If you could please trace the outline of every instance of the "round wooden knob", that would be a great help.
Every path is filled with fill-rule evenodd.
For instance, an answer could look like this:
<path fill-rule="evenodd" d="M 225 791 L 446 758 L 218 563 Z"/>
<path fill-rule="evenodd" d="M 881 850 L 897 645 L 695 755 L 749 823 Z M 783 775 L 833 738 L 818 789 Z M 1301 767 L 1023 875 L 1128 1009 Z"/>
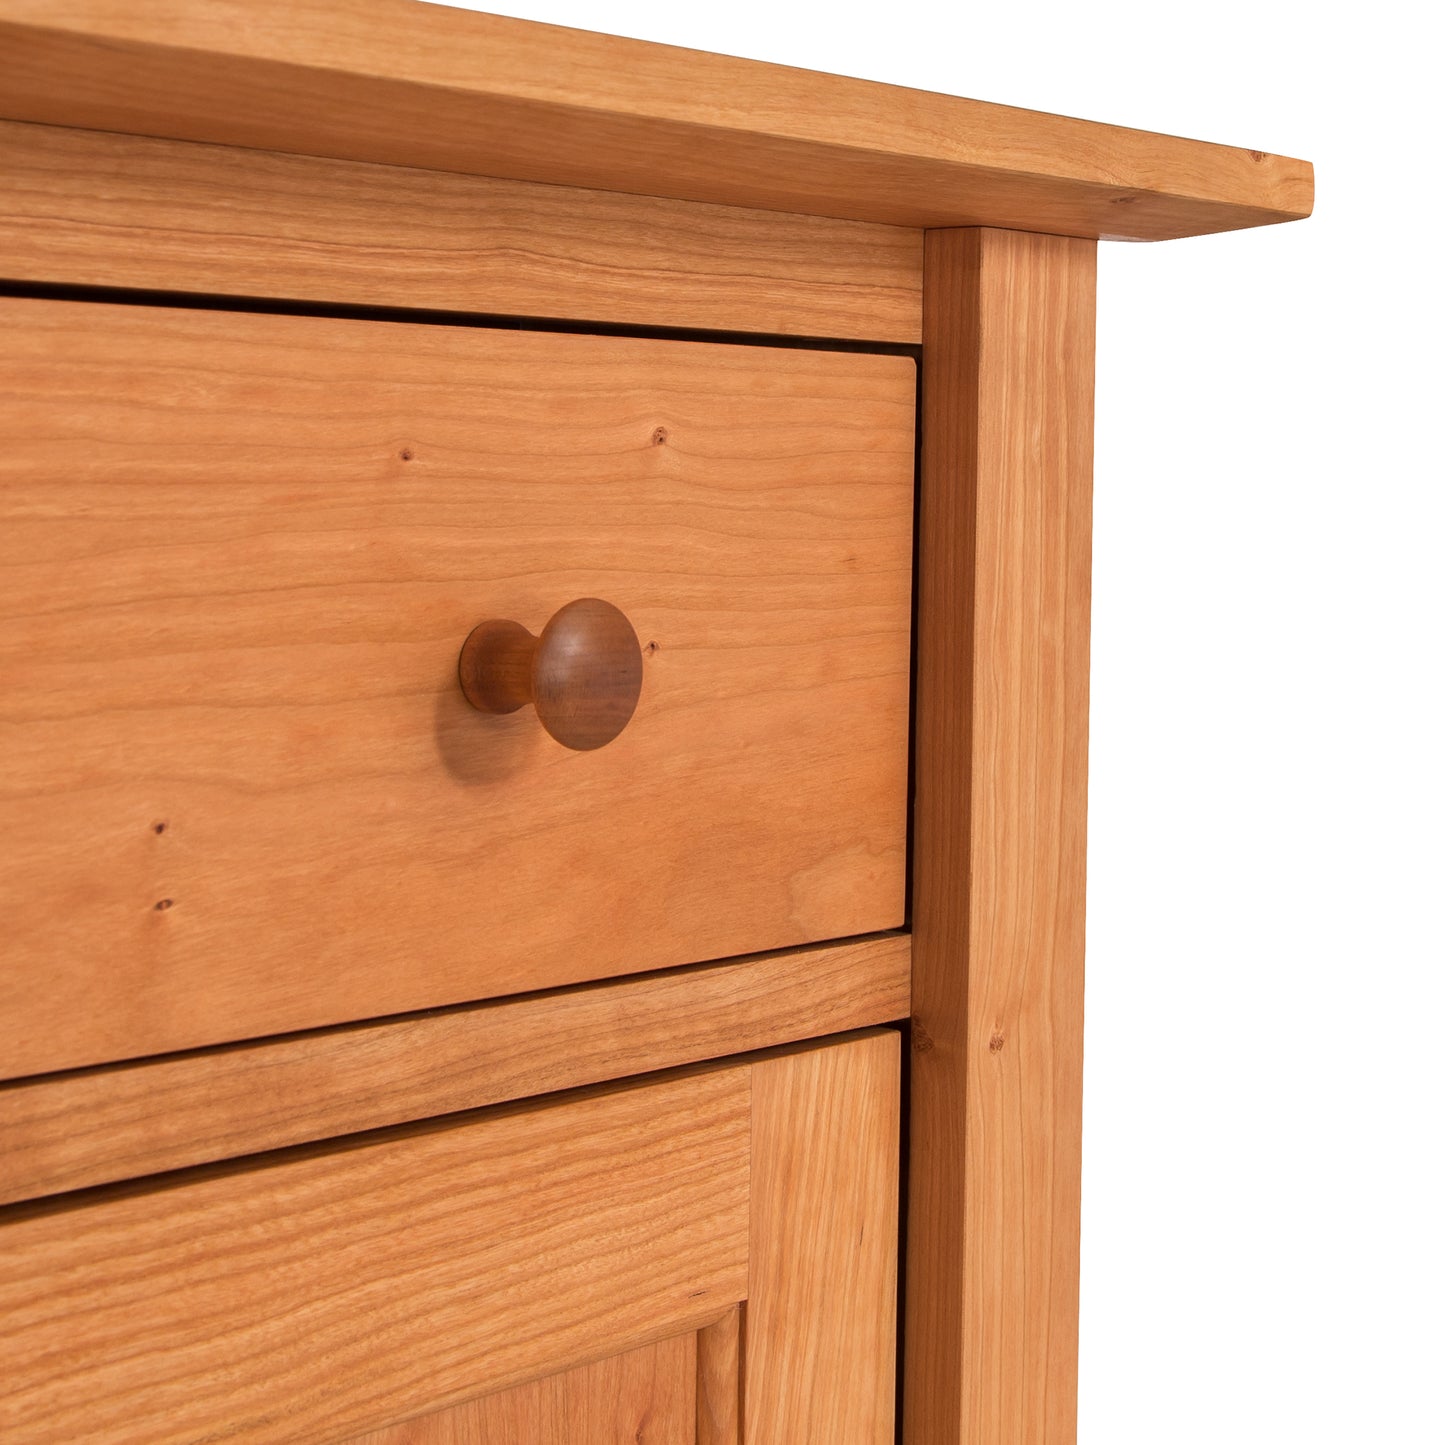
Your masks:
<path fill-rule="evenodd" d="M 531 702 L 545 730 L 562 745 L 575 750 L 594 750 L 615 739 L 631 718 L 638 702 L 642 678 L 642 652 L 635 632 L 625 615 L 611 603 L 588 597 L 563 605 L 536 637 L 516 621 L 496 620 L 480 623 L 465 640 L 459 660 L 459 680 L 465 697 L 477 710 L 508 714 Z"/>

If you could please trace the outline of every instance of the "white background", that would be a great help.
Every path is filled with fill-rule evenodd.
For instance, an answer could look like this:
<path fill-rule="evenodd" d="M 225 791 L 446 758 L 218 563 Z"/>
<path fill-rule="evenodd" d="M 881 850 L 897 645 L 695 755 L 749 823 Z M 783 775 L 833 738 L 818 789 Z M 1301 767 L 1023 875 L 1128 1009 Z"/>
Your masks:
<path fill-rule="evenodd" d="M 1299 224 L 1156 245 L 1100 247 L 1080 1445 L 1401 1445 L 1445 1441 L 1445 1199 L 1442 1195 L 1442 807 L 1442 635 L 1440 87 L 1437 52 L 1403 6 L 1335 7 L 1219 0 L 1207 7 L 1146 3 L 944 6 L 909 0 L 846 7 L 749 0 L 702 6 L 643 0 L 493 0 L 479 8 L 1307 157 L 1317 164 L 1317 215 Z"/>

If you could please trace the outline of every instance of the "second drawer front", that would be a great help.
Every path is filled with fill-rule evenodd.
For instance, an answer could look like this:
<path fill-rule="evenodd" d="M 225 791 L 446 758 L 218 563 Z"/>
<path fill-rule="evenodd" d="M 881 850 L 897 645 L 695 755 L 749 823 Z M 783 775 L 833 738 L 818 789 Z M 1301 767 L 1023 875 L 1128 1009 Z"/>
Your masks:
<path fill-rule="evenodd" d="M 1 1078 L 427 1007 L 895 926 L 902 921 L 905 850 L 914 372 L 907 358 L 363 321 L 14 300 L 0 303 L 8 341 L 0 373 L 0 713 L 9 741 L 0 801 L 7 967 L 0 974 Z M 536 631 L 567 600 L 602 596 L 627 614 L 645 651 L 638 712 L 616 740 L 594 752 L 569 752 L 546 735 L 532 709 L 491 717 L 470 708 L 456 686 L 460 643 L 485 618 L 511 618 Z"/>

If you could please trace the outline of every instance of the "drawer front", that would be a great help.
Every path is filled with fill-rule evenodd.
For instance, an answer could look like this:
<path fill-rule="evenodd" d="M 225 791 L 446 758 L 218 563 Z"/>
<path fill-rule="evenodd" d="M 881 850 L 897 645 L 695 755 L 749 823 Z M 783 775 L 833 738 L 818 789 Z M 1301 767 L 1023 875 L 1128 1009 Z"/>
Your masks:
<path fill-rule="evenodd" d="M 405 1011 L 898 926 L 903 914 L 910 624 L 914 369 L 909 358 L 336 319 L 8 299 L 0 377 L 0 713 L 8 743 L 0 791 L 0 889 L 9 935 L 0 992 L 5 1077 Z M 644 650 L 640 702 L 620 737 L 593 752 L 570 751 L 548 737 L 531 706 L 503 716 L 474 711 L 457 688 L 458 650 L 478 622 L 506 617 L 536 632 L 566 601 L 603 597 L 627 615 Z"/>

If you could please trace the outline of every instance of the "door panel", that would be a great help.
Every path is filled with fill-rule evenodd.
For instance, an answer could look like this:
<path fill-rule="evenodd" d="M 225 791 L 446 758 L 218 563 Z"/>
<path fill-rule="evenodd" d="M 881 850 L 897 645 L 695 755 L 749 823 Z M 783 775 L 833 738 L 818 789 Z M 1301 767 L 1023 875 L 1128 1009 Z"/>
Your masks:
<path fill-rule="evenodd" d="M 347 1445 L 684 1445 L 694 1439 L 696 1337 L 689 1333 L 399 1424 L 354 1437 Z"/>
<path fill-rule="evenodd" d="M 511 1105 L 0 1210 L 0 1439 L 7 1445 L 191 1445 L 218 1439 L 254 1445 L 441 1445 L 505 1440 L 508 1445 L 773 1445 L 887 1445 L 892 1440 L 899 1101 L 898 1034 L 879 1030 L 521 1105 Z"/>
<path fill-rule="evenodd" d="M 96 1202 L 17 1205 L 0 1228 L 0 1439 L 8 1445 L 171 1445 L 211 1438 L 254 1442 L 332 1441 L 709 1323 L 747 1293 L 750 1070 L 739 1067 L 705 1070 L 548 1104 L 509 1106 L 315 1149 L 290 1150 L 259 1166 L 204 1169 L 102 1192 Z"/>

